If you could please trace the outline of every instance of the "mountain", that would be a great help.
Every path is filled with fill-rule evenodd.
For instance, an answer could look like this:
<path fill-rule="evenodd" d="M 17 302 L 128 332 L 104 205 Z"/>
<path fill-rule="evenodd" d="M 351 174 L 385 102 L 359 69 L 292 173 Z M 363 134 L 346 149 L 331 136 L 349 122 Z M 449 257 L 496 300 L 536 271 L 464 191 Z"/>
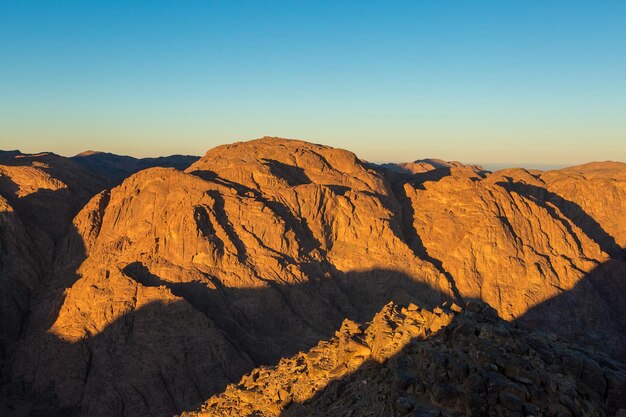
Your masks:
<path fill-rule="evenodd" d="M 626 163 L 598 163 L 546 172 L 517 169 L 492 173 L 462 164 L 434 165 L 429 170 L 407 175 L 363 161 L 348 151 L 295 140 L 268 137 L 216 147 L 185 169 L 154 167 L 132 174 L 115 187 L 107 188 L 121 172 L 111 165 L 112 175 L 100 174 L 71 159 L 62 161 L 102 185 L 91 187 L 72 220 L 66 216 L 64 232 L 53 236 L 48 260 L 42 261 L 36 249 L 3 271 L 3 282 L 23 281 L 30 294 L 25 320 L 8 343 L 1 376 L 3 402 L 8 415 L 171 416 L 195 409 L 257 367 L 277 365 L 332 338 L 345 321 L 364 324 L 386 314 L 388 302 L 429 311 L 445 303 L 487 302 L 497 314 L 487 328 L 522 328 L 554 333 L 560 339 L 551 356 L 536 360 L 542 369 L 567 358 L 570 349 L 584 349 L 584 357 L 599 363 L 598 379 L 621 388 L 617 374 L 626 360 L 626 263 L 625 259 Z M 35 247 L 27 221 L 16 221 L 1 242 L 14 253 Z M 567 398 L 581 398 L 605 414 L 626 406 L 585 389 Z M 561 369 L 568 384 L 582 382 L 584 376 Z M 424 343 L 443 350 L 444 337 L 434 336 Z M 573 404 L 559 397 L 557 413 Z M 529 330 L 514 341 L 523 345 L 532 335 Z M 484 348 L 489 351 L 504 342 L 499 338 Z M 321 384 L 311 392 L 325 398 Z M 329 412 L 319 403 L 310 412 Z M 536 401 L 541 407 L 558 396 Z M 445 410 L 458 414 L 462 404 Z M 293 413 L 309 414 L 294 405 Z"/>
<path fill-rule="evenodd" d="M 65 232 L 67 226 L 78 211 L 94 194 L 106 187 L 102 180 L 69 159 L 51 153 L 23 154 L 18 151 L 0 152 L 0 363 L 7 355 L 8 343 L 17 337 L 23 328 L 29 309 L 30 299 L 40 284 L 49 277 L 48 265 L 53 261 L 55 244 Z"/>
<path fill-rule="evenodd" d="M 88 169 L 97 175 L 107 180 L 110 186 L 116 185 L 127 177 L 141 170 L 154 167 L 169 167 L 184 170 L 199 158 L 195 156 L 183 155 L 173 155 L 164 157 L 150 158 L 137 158 L 104 152 L 93 151 L 89 150 L 71 157 L 72 160 Z"/>
<path fill-rule="evenodd" d="M 347 319 L 331 340 L 323 341 L 307 352 L 282 360 L 277 366 L 258 368 L 243 377 L 238 383 L 229 385 L 224 392 L 211 398 L 197 411 L 183 413 L 181 417 L 254 416 L 331 416 L 342 417 L 346 415 L 371 416 L 407 415 L 412 416 L 468 415 L 472 416 L 561 415 L 615 415 L 626 388 L 626 367 L 606 357 L 565 344 L 553 334 L 533 332 L 502 320 L 492 308 L 473 301 L 464 309 L 455 304 L 429 311 L 412 304 L 404 308 L 390 303 L 377 313 L 366 328 Z"/>
<path fill-rule="evenodd" d="M 452 168 L 469 167 L 478 173 L 483 172 L 489 172 L 479 165 L 465 165 L 457 161 L 446 161 L 434 158 L 428 158 L 426 159 L 422 159 L 406 163 L 388 163 L 380 164 L 380 166 L 394 172 L 401 174 L 418 174 L 443 168 Z"/>
<path fill-rule="evenodd" d="M 95 194 L 104 191 L 110 182 L 110 177 L 102 176 L 72 159 L 51 153 L 25 154 L 18 151 L 0 151 L 0 364 L 8 357 L 11 344 L 27 326 L 27 318 L 32 307 L 31 301 L 36 294 L 43 291 L 56 277 L 54 262 L 57 250 L 75 216 Z M 152 163 L 167 162 L 156 158 Z"/>
<path fill-rule="evenodd" d="M 18 151 L 6 152 L 0 151 L 0 194 L 15 206 L 20 215 L 29 226 L 29 232 L 43 233 L 47 237 L 53 240 L 59 239 L 64 232 L 66 226 L 85 203 L 96 193 L 105 188 L 104 180 L 70 159 L 52 153 L 24 154 Z"/>

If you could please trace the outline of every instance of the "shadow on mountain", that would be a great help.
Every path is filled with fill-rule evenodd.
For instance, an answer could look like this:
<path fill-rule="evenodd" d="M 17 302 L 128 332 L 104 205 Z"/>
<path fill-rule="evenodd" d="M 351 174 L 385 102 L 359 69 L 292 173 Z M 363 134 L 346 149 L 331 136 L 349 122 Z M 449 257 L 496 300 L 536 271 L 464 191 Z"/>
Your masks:
<path fill-rule="evenodd" d="M 270 280 L 266 281 L 267 286 L 258 289 L 225 287 L 216 277 L 205 275 L 206 282 L 171 282 L 154 275 L 141 262 L 133 262 L 123 269 L 124 274 L 145 287 L 164 287 L 183 299 L 196 310 L 214 322 L 220 330 L 258 365 L 274 363 L 282 357 L 290 356 L 302 350 L 306 350 L 322 340 L 331 336 L 345 318 L 365 323 L 386 304 L 392 300 L 401 303 L 419 302 L 422 306 L 431 308 L 448 299 L 443 294 L 399 271 L 381 269 L 343 273 L 335 271 L 331 278 L 313 278 L 309 281 L 294 285 L 280 285 Z"/>
<path fill-rule="evenodd" d="M 69 158 L 105 180 L 110 188 L 119 184 L 126 178 L 142 170 L 155 167 L 172 168 L 183 171 L 200 158 L 196 156 L 184 155 L 174 155 L 152 158 L 137 158 L 104 152 L 89 152 L 89 151 Z"/>
<path fill-rule="evenodd" d="M 626 259 L 626 250 L 620 248 L 613 237 L 603 229 L 601 225 L 591 216 L 584 211 L 579 205 L 541 187 L 525 183 L 512 181 L 510 177 L 508 182 L 502 182 L 495 183 L 509 192 L 514 192 L 523 197 L 531 200 L 541 207 L 548 211 L 553 218 L 559 219 L 572 237 L 576 240 L 576 235 L 571 229 L 571 227 L 566 220 L 559 216 L 554 207 L 558 208 L 561 214 L 578 227 L 589 237 L 599 245 L 602 250 L 613 258 L 618 259 Z M 581 244 L 577 241 L 579 248 Z M 553 207 L 548 202 L 555 206 Z"/>
<path fill-rule="evenodd" d="M 446 270 L 441 260 L 434 257 L 429 254 L 422 240 L 414 226 L 415 214 L 415 210 L 412 203 L 405 190 L 406 176 L 398 176 L 392 173 L 390 180 L 395 196 L 398 201 L 400 208 L 400 221 L 402 233 L 401 240 L 403 240 L 416 256 L 431 263 L 440 273 L 444 275 L 456 299 L 462 302 L 463 298 L 458 289 L 454 278 L 450 272 Z M 410 184 L 417 189 L 424 189 L 423 183 L 430 181 L 438 181 L 452 174 L 449 167 L 432 170 L 411 176 Z"/>
<path fill-rule="evenodd" d="M 164 287 L 182 300 L 173 302 L 152 302 L 118 318 L 100 332 L 73 342 L 62 340 L 50 333 L 45 335 L 49 358 L 60 365 L 50 365 L 53 370 L 37 377 L 47 380 L 47 387 L 34 386 L 32 381 L 14 380 L 5 390 L 9 415 L 22 416 L 124 415 L 133 416 L 170 416 L 196 407 L 257 366 L 277 364 L 279 359 L 313 347 L 320 341 L 331 337 L 345 318 L 367 323 L 390 300 L 405 303 L 415 301 L 426 307 L 434 307 L 446 299 L 441 293 L 400 272 L 389 270 L 375 270 L 338 273 L 330 278 L 321 278 L 294 285 L 270 285 L 260 288 L 228 288 L 212 277 L 206 276 L 207 282 L 169 282 L 152 273 L 142 263 L 134 262 L 125 267 L 122 273 L 144 287 Z M 72 398 L 72 404 L 63 403 L 59 398 Z M 31 364 L 20 364 L 22 368 L 30 368 Z"/>
<path fill-rule="evenodd" d="M 273 175 L 286 181 L 289 186 L 295 186 L 307 184 L 311 184 L 312 183 L 310 179 L 306 174 L 303 168 L 287 164 L 271 159 L 262 159 L 261 162 L 267 166 L 272 174 Z"/>
<path fill-rule="evenodd" d="M 7 175 L 0 174 L 0 193 L 6 200 L 10 201 L 16 198 L 19 191 L 19 186 Z"/>
<path fill-rule="evenodd" d="M 442 168 L 438 168 L 428 171 L 422 173 L 414 174 L 411 182 L 415 188 L 423 190 L 425 189 L 424 184 L 428 182 L 436 182 L 442 179 L 451 175 L 451 167 L 444 167 Z"/>
<path fill-rule="evenodd" d="M 534 328 L 550 330 L 573 343 L 582 343 L 607 353 L 626 364 L 626 262 L 622 260 L 610 259 L 586 274 L 573 288 L 543 302 L 529 309 L 518 321 Z"/>
<path fill-rule="evenodd" d="M 56 360 L 63 365 L 44 391 L 34 390 L 27 381 L 13 381 L 8 398 L 9 416 L 72 416 L 85 415 L 170 416 L 195 408 L 254 368 L 263 365 L 276 365 L 280 358 L 292 356 L 332 337 L 346 317 L 365 324 L 389 301 L 405 305 L 411 302 L 430 309 L 446 300 L 441 293 L 400 272 L 388 270 L 374 270 L 349 273 L 290 286 L 270 286 L 256 289 L 226 288 L 209 275 L 206 282 L 173 282 L 161 279 L 138 261 L 123 268 L 124 274 L 143 286 L 165 288 L 182 299 L 172 303 L 152 302 L 118 318 L 99 333 L 73 343 L 57 339 L 52 342 Z M 613 317 L 614 337 L 624 339 L 624 281 L 617 278 L 623 277 L 626 267 L 622 261 L 609 261 L 588 274 L 573 289 L 535 307 L 518 320 L 520 324 L 534 330 L 560 330 L 561 335 L 576 329 L 591 331 L 603 320 Z M 57 400 L 56 389 L 78 402 L 85 398 L 83 405 L 64 406 Z M 572 334 L 577 342 L 595 342 L 582 332 Z M 314 398 L 327 398 L 324 390 L 314 397 L 311 407 L 320 407 Z M 34 404 L 27 413 L 20 414 L 20 404 Z M 334 390 L 343 383 L 334 381 L 327 389 Z M 615 355 L 624 358 L 623 349 Z M 357 371 L 350 379 L 360 378 Z M 608 300 L 603 308 L 601 300 Z"/>
<path fill-rule="evenodd" d="M 411 339 L 399 352 L 383 361 L 369 360 L 343 377 L 330 380 L 327 385 L 305 401 L 291 403 L 281 412 L 281 417 L 341 417 L 350 415 L 431 417 L 460 415 L 475 416 L 512 416 L 535 415 L 558 416 L 616 415 L 619 410 L 626 408 L 626 366 L 598 352 L 568 342 L 540 329 L 532 328 L 520 323 L 508 323 L 490 312 L 496 312 L 488 306 L 482 307 L 482 314 L 475 309 L 481 303 L 473 303 L 473 307 L 454 317 L 451 322 L 436 333 Z M 282 387 L 283 392 L 289 392 L 290 387 Z"/>
<path fill-rule="evenodd" d="M 31 381 L 15 380 L 5 389 L 5 415 L 26 416 L 169 416 L 195 408 L 252 369 L 261 365 L 275 365 L 280 359 L 308 349 L 331 337 L 346 317 L 365 324 L 389 301 L 405 305 L 412 302 L 429 309 L 447 300 L 440 292 L 399 271 L 380 269 L 342 273 L 325 264 L 319 270 L 329 270 L 329 277 L 311 275 L 311 280 L 295 285 L 283 285 L 267 280 L 262 288 L 227 288 L 215 277 L 204 275 L 205 281 L 175 282 L 161 278 L 140 262 L 133 262 L 122 269 L 123 274 L 144 287 L 164 288 L 181 299 L 173 302 L 153 302 L 130 311 L 113 321 L 100 332 L 72 342 L 60 339 L 50 333 L 46 334 L 53 353 L 47 357 L 55 360 L 47 387 L 33 386 Z M 610 343 L 623 349 L 611 353 L 622 360 L 626 357 L 623 347 L 626 333 L 625 288 L 626 262 L 613 258 L 587 274 L 573 289 L 530 309 L 519 321 L 540 330 L 548 329 L 597 347 Z M 48 329 L 56 318 L 63 302 L 65 289 L 70 287 L 78 277 L 76 271 L 86 254 L 84 243 L 75 229 L 57 249 L 57 256 L 66 260 L 56 274 L 64 277 L 43 300 L 50 308 L 44 316 L 35 314 L 29 319 Z M 317 243 L 306 224 L 295 218 L 288 208 L 263 197 L 259 191 L 216 177 L 205 171 L 197 175 L 233 188 L 239 193 L 250 193 L 281 215 L 305 242 Z M 413 214 L 402 184 L 395 190 L 401 204 L 404 239 L 419 257 L 433 263 L 449 280 L 454 290 L 454 279 L 444 270 L 440 261 L 430 258 L 413 226 Z M 569 201 L 554 203 L 563 213 L 570 209 L 586 233 L 591 233 L 605 245 L 611 238 L 590 216 L 576 212 Z M 61 404 L 58 394 L 72 399 L 73 405 Z M 435 181 L 444 177 L 443 171 L 427 180 Z M 4 371 L 0 378 L 6 381 L 9 377 Z M 537 192 L 527 190 L 511 189 L 515 192 Z M 428 179 L 421 177 L 419 185 Z"/>
<path fill-rule="evenodd" d="M 418 417 L 462 415 L 490 415 L 487 410 L 497 404 L 512 415 L 539 411 L 524 403 L 524 397 L 542 400 L 552 394 L 554 403 L 544 407 L 559 415 L 583 416 L 598 411 L 591 403 L 574 402 L 569 396 L 580 395 L 584 400 L 603 403 L 609 416 L 626 407 L 626 280 L 626 261 L 610 259 L 585 275 L 572 289 L 536 305 L 511 324 L 497 317 L 486 337 L 499 336 L 500 343 L 485 344 L 478 330 L 466 331 L 467 323 L 462 323 L 458 315 L 449 325 L 425 339 L 421 336 L 410 341 L 403 350 L 383 363 L 369 360 L 347 376 L 329 381 L 327 386 L 302 403 L 293 403 L 284 410 L 280 417 L 305 416 L 332 416 L 355 415 L 366 410 L 371 416 L 408 415 Z M 569 393 L 550 391 L 551 373 L 556 381 L 564 375 L 573 379 L 576 383 Z M 526 359 L 523 353 L 533 348 L 533 358 L 542 360 L 546 366 L 539 369 Z M 509 403 L 502 393 L 517 394 L 523 401 Z M 537 382 L 530 385 L 528 380 L 518 376 L 535 373 Z M 569 348 L 554 349 L 548 345 L 556 340 Z M 454 355 L 463 357 L 459 371 L 459 360 Z"/>
<path fill-rule="evenodd" d="M 0 175 L 0 192 L 9 202 L 14 211 L 10 213 L 13 218 L 7 225 L 9 228 L 21 224 L 17 231 L 23 235 L 22 239 L 13 239 L 23 244 L 19 251 L 9 254 L 4 246 L 4 242 L 0 242 L 0 285 L 2 292 L 0 299 L 5 314 L 0 315 L 0 328 L 8 328 L 12 331 L 1 334 L 0 346 L 4 352 L 0 356 L 0 368 L 4 368 L 3 360 L 15 349 L 14 343 L 31 323 L 46 329 L 54 321 L 64 297 L 63 289 L 54 286 L 57 282 L 55 277 L 62 276 L 68 288 L 77 278 L 75 271 L 85 257 L 84 245 L 82 239 L 70 224 L 72 219 L 86 201 L 86 196 L 81 193 L 76 194 L 67 188 L 55 189 L 41 189 L 19 197 L 19 187 L 10 177 Z M 76 243 L 75 249 L 77 261 L 59 273 L 55 261 L 55 254 L 67 237 L 65 233 L 69 229 Z M 36 317 L 30 316 L 40 302 L 56 304 L 52 317 Z M 7 377 L 6 373 L 0 369 L 0 385 Z M 6 262 L 1 258 L 11 256 Z M 16 165 L 21 161 L 9 161 Z"/>

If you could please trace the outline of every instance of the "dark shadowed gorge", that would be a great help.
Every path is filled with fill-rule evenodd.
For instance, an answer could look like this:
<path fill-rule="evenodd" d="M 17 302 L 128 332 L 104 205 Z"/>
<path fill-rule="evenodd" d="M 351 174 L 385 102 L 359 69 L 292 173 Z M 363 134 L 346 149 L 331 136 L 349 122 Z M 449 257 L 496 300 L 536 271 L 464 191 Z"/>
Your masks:
<path fill-rule="evenodd" d="M 431 159 L 380 166 L 363 161 L 349 151 L 293 140 L 268 137 L 211 148 L 202 158 L 179 156 L 144 160 L 90 152 L 69 159 L 52 154 L 0 152 L 0 415 L 15 416 L 414 416 L 624 416 L 626 402 L 626 163 L 602 162 L 545 172 L 513 169 L 491 173 L 479 167 Z"/>

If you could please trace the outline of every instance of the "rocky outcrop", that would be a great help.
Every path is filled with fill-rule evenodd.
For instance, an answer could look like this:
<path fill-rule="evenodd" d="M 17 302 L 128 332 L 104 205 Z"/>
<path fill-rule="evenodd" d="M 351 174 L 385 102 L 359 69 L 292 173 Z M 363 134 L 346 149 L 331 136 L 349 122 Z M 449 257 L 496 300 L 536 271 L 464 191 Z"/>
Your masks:
<path fill-rule="evenodd" d="M 103 185 L 101 181 L 65 158 L 49 153 L 29 155 L 14 151 L 0 153 L 0 370 L 12 343 L 24 329 L 31 300 L 46 277 L 50 278 L 49 267 L 53 259 L 55 242 L 61 238 L 75 214 Z M 0 372 L 6 380 L 6 372 Z"/>
<path fill-rule="evenodd" d="M 471 300 L 486 300 L 504 320 L 555 332 L 560 337 L 623 360 L 626 343 L 623 234 L 624 198 L 626 168 L 619 164 L 597 164 L 550 172 L 511 170 L 490 174 L 458 163 L 404 176 L 359 160 L 352 152 L 304 142 L 271 137 L 213 148 L 183 172 L 173 168 L 153 168 L 137 172 L 109 191 L 95 186 L 73 220 L 66 220 L 66 232 L 54 235 L 54 257 L 49 263 L 6 371 L 3 401 L 14 415 L 35 415 L 44 409 L 65 415 L 171 416 L 195 408 L 255 367 L 276 364 L 329 339 L 347 318 L 350 331 L 373 319 L 388 302 L 421 305 L 420 315 L 447 300 L 462 305 Z M 344 356 L 328 357 L 337 373 L 319 380 L 342 379 L 345 370 L 360 372 L 367 363 Z M 419 338 L 431 324 L 416 324 L 385 358 L 401 355 L 409 339 Z M 326 389 L 306 382 L 301 391 Z M 452 321 L 441 324 L 455 326 L 452 314 L 434 313 Z"/>
<path fill-rule="evenodd" d="M 462 297 L 479 298 L 494 306 L 504 318 L 510 320 L 522 317 L 579 341 L 584 340 L 623 358 L 625 345 L 626 283 L 622 278 L 626 273 L 620 242 L 624 239 L 623 229 L 613 219 L 623 218 L 626 208 L 626 185 L 624 164 L 596 164 L 592 170 L 585 166 L 543 173 L 520 170 L 500 171 L 483 178 L 466 169 L 456 169 L 434 181 L 425 174 L 413 181 L 397 184 L 398 194 L 403 201 L 413 235 L 410 243 L 422 257 L 428 259 L 453 280 Z"/>
<path fill-rule="evenodd" d="M 10 202 L 28 227 L 28 232 L 34 235 L 42 231 L 44 236 L 37 238 L 56 241 L 63 235 L 68 224 L 85 203 L 96 193 L 104 189 L 105 185 L 104 181 L 69 159 L 51 153 L 31 154 L 24 154 L 17 152 L 0 152 L 0 194 Z"/>
<path fill-rule="evenodd" d="M 276 366 L 256 369 L 218 395 L 211 398 L 196 411 L 183 413 L 182 417 L 255 416 L 273 417 L 284 416 L 510 416 L 531 415 L 556 416 L 611 416 L 625 407 L 626 368 L 606 357 L 563 344 L 555 335 L 530 331 L 500 319 L 494 309 L 477 302 L 469 302 L 464 310 L 454 304 L 428 311 L 413 305 L 404 308 L 391 304 L 383 307 L 366 329 L 347 319 L 333 339 L 321 342 L 308 352 L 283 360 Z"/>

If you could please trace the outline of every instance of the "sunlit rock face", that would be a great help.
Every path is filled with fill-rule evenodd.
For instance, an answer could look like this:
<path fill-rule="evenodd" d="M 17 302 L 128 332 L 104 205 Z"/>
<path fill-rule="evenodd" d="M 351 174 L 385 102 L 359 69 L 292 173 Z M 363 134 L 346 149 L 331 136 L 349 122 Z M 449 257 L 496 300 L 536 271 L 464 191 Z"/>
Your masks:
<path fill-rule="evenodd" d="M 194 409 L 257 366 L 273 365 L 330 339 L 347 319 L 357 327 L 378 317 L 390 301 L 402 305 L 417 304 L 426 311 L 446 301 L 462 305 L 471 300 L 485 300 L 502 319 L 553 332 L 568 340 L 623 360 L 626 356 L 625 226 L 626 166 L 615 163 L 601 163 L 548 172 L 512 170 L 489 173 L 477 167 L 434 161 L 423 171 L 392 170 L 362 161 L 349 151 L 294 140 L 264 138 L 213 148 L 183 172 L 174 168 L 151 168 L 135 173 L 110 190 L 101 185 L 112 181 L 89 171 L 94 183 L 72 218 L 65 218 L 63 232 L 54 231 L 47 260 L 24 281 L 31 292 L 28 319 L 18 330 L 3 372 L 6 402 L 15 415 L 34 415 L 47 409 L 65 415 L 138 416 L 170 416 Z M 28 240 L 41 226 L 26 222 L 11 233 L 26 236 L 20 245 L 34 247 Z M 340 369 L 356 370 L 362 363 L 341 355 L 334 359 Z M 422 330 L 419 323 L 400 338 L 411 340 Z M 309 399 L 326 384 L 309 386 Z M 21 263 L 36 266 L 36 252 Z M 400 344 L 384 358 L 400 354 Z"/>
<path fill-rule="evenodd" d="M 562 342 L 553 334 L 539 333 L 502 320 L 491 307 L 472 300 L 464 309 L 455 304 L 445 304 L 430 311 L 412 304 L 404 308 L 390 303 L 378 312 L 366 328 L 347 319 L 331 339 L 293 357 L 283 359 L 277 366 L 257 368 L 226 388 L 224 392 L 210 398 L 197 410 L 183 413 L 181 417 L 290 416 L 438 416 L 442 415 L 501 416 L 532 415 L 614 415 L 624 404 L 623 395 L 626 388 L 626 367 L 600 354 L 576 348 Z"/>
<path fill-rule="evenodd" d="M 85 203 L 96 193 L 104 189 L 105 184 L 103 180 L 78 164 L 69 159 L 51 153 L 31 154 L 23 154 L 19 152 L 0 152 L 0 194 L 10 202 L 19 213 L 24 222 L 28 224 L 29 232 L 35 235 L 40 232 L 46 236 L 37 238 L 57 240 L 64 234 L 67 225 Z"/>
<path fill-rule="evenodd" d="M 73 217 L 94 194 L 104 188 L 103 182 L 91 173 L 63 157 L 48 153 L 30 155 L 14 151 L 0 151 L 0 365 L 10 353 L 12 343 L 26 327 L 28 314 L 31 307 L 31 299 L 46 280 L 52 278 L 50 267 L 54 254 L 55 242 L 61 239 Z"/>

